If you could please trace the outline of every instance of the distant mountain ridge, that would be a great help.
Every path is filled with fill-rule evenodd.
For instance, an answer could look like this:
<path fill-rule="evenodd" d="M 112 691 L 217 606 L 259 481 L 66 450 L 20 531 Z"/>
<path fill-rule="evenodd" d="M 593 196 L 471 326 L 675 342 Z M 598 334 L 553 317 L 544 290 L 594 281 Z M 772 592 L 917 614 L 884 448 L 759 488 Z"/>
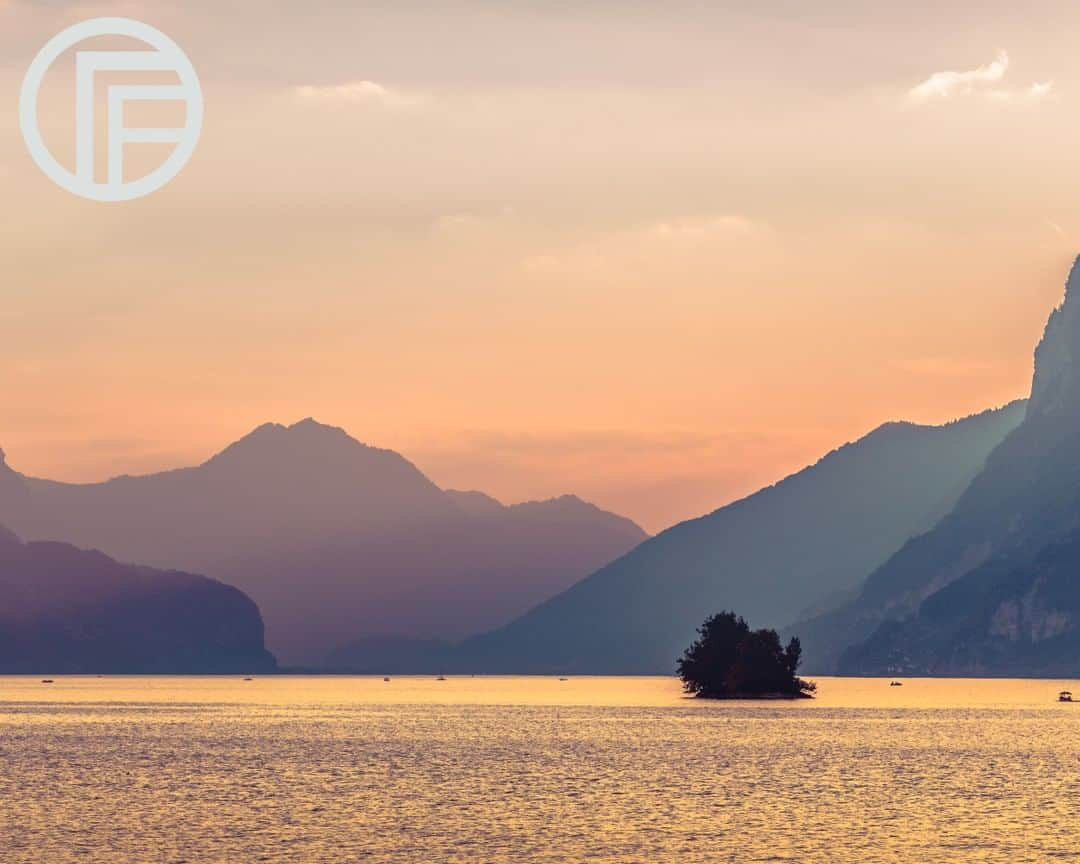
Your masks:
<path fill-rule="evenodd" d="M 639 673 L 667 674 L 707 613 L 730 608 L 767 627 L 788 625 L 815 604 L 835 602 L 856 591 L 864 578 L 912 537 L 928 529 L 949 512 L 991 452 L 1023 419 L 1024 403 L 1015 403 L 936 428 L 906 423 L 887 423 L 858 441 L 839 448 L 803 471 L 704 517 L 679 524 L 645 543 L 499 630 L 468 640 L 454 651 L 459 667 L 472 671 Z"/>
<path fill-rule="evenodd" d="M 61 543 L 22 543 L 15 534 L 0 526 L 0 673 L 69 674 L 207 674 L 272 672 L 277 668 L 274 658 L 264 647 L 263 624 L 256 605 L 239 590 L 200 576 L 174 571 L 167 572 L 121 564 L 98 552 L 86 552 Z"/>
<path fill-rule="evenodd" d="M 647 538 L 635 523 L 570 497 L 509 507 L 478 493 L 445 492 L 397 452 L 366 446 L 343 431 L 308 419 L 289 426 L 264 424 L 200 465 L 139 477 L 126 476 L 96 484 L 69 484 L 21 476 L 0 457 L 0 521 L 31 540 L 59 540 L 102 550 L 119 559 L 204 573 L 241 588 L 255 599 L 265 617 L 269 642 L 285 663 L 318 664 L 341 645 L 364 637 L 456 638 L 503 623 Z"/>
<path fill-rule="evenodd" d="M 170 554 L 184 554 L 193 538 L 200 542 L 199 554 L 212 547 L 217 555 L 225 555 L 240 540 L 257 541 L 268 546 L 289 548 L 298 540 L 313 542 L 350 535 L 359 528 L 370 534 L 437 521 L 457 515 L 457 507 L 413 465 L 395 452 L 373 448 L 349 438 L 345 431 L 306 420 L 289 427 L 271 423 L 261 426 L 198 466 L 136 477 L 124 475 L 101 483 L 69 484 L 17 475 L 0 459 L 0 491 L 9 494 L 0 500 L 0 516 L 24 536 L 54 538 L 104 548 L 130 560 L 157 561 Z"/>
<path fill-rule="evenodd" d="M 805 645 L 824 668 L 835 662 L 839 671 L 857 674 L 889 674 L 889 670 L 911 674 L 1056 674 L 1080 670 L 1080 523 L 1080 276 L 1080 258 L 1069 275 L 1064 302 L 1051 315 L 1036 353 L 1031 396 L 1023 422 L 995 449 L 953 510 L 929 531 L 913 539 L 872 574 L 854 601 L 827 615 L 802 625 Z"/>

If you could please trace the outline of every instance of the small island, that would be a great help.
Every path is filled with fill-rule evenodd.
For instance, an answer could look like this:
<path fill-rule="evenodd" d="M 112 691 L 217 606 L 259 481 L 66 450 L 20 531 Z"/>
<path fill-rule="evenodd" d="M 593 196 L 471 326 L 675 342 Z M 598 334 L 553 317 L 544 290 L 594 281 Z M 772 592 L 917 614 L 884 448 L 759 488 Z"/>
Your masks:
<path fill-rule="evenodd" d="M 798 678 L 796 674 L 801 658 L 801 643 L 794 637 L 784 649 L 776 631 L 769 629 L 752 630 L 744 619 L 733 612 L 722 612 L 707 618 L 698 631 L 699 636 L 678 661 L 678 674 L 687 692 L 701 698 L 720 699 L 782 699 L 811 698 L 816 690 L 816 683 Z"/>

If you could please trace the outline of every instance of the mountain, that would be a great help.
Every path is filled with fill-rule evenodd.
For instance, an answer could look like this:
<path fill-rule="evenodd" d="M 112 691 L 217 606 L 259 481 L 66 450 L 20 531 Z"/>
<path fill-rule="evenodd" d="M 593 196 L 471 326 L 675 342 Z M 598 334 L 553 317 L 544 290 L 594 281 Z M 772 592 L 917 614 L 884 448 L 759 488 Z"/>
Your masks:
<path fill-rule="evenodd" d="M 463 511 L 471 515 L 488 516 L 502 513 L 505 509 L 504 505 L 496 499 L 482 492 L 472 491 L 446 490 L 446 495 Z"/>
<path fill-rule="evenodd" d="M 102 550 L 119 559 L 204 573 L 236 586 L 252 596 L 265 616 L 269 644 L 285 663 L 317 665 L 343 644 L 366 637 L 457 638 L 502 624 L 641 542 L 647 535 L 633 523 L 571 497 L 510 507 L 478 493 L 444 492 L 400 454 L 364 445 L 337 428 L 306 420 L 291 426 L 265 424 L 201 465 L 147 476 L 117 478 L 103 483 L 79 485 L 25 477 L 12 470 L 0 456 L 0 520 L 29 539 L 55 539 Z"/>
<path fill-rule="evenodd" d="M 175 566 L 191 555 L 194 567 L 243 554 L 252 547 L 268 553 L 350 536 L 361 526 L 366 533 L 394 530 L 440 521 L 457 514 L 457 508 L 414 466 L 395 452 L 365 446 L 337 429 L 306 420 L 289 427 L 273 424 L 263 425 L 199 466 L 139 477 L 119 477 L 103 483 L 78 485 L 22 477 L 0 462 L 0 518 L 24 537 L 61 539 L 83 546 L 95 546 L 121 558 Z M 16 483 L 22 490 L 10 494 Z"/>
<path fill-rule="evenodd" d="M 903 621 L 892 619 L 882 622 L 869 639 L 848 648 L 841 657 L 841 670 L 851 674 L 1038 677 L 1075 677 L 1080 664 L 1080 535 L 1076 532 L 1067 539 L 1047 547 L 1028 560 L 1013 561 L 1007 556 L 997 557 L 925 598 L 917 614 Z"/>
<path fill-rule="evenodd" d="M 571 497 L 496 509 L 486 514 L 459 509 L 445 519 L 378 534 L 363 534 L 360 526 L 355 535 L 279 554 L 256 567 L 222 569 L 223 578 L 251 592 L 268 618 L 273 649 L 295 662 L 322 665 L 345 644 L 365 639 L 407 638 L 454 640 L 498 626 L 573 584 L 592 569 L 622 554 L 648 537 L 636 524 Z"/>
<path fill-rule="evenodd" d="M 1023 422 L 990 454 L 983 469 L 947 516 L 925 534 L 913 539 L 870 575 L 858 597 L 833 613 L 806 624 L 804 643 L 824 667 L 837 656 L 839 670 L 863 675 L 895 668 L 930 674 L 1035 674 L 1049 671 L 1051 646 L 1079 641 L 1080 597 L 1070 584 L 1080 560 L 1080 439 L 1076 436 L 1080 415 L 1080 258 L 1068 278 L 1064 303 L 1052 313 L 1036 352 L 1032 391 Z M 1080 656 L 1073 649 L 1067 656 L 1073 670 L 1080 668 Z"/>
<path fill-rule="evenodd" d="M 459 667 L 455 654 L 457 646 L 448 640 L 382 637 L 357 639 L 341 646 L 329 655 L 325 662 L 325 668 L 330 671 L 348 674 L 376 675 L 428 673 L 454 671 Z"/>
<path fill-rule="evenodd" d="M 980 469 L 988 453 L 1022 420 L 1024 404 L 1016 403 L 940 427 L 891 422 L 829 454 L 813 466 L 707 516 L 679 524 L 648 541 L 500 630 L 469 640 L 456 650 L 455 665 L 474 671 L 637 673 L 669 673 L 707 614 L 732 608 L 761 626 L 776 627 L 791 623 L 809 610 L 839 604 L 857 589 L 866 574 L 891 556 L 909 538 L 932 527 L 949 510 Z"/>
<path fill-rule="evenodd" d="M 263 644 L 263 623 L 256 605 L 240 591 L 207 578 L 175 571 L 166 572 L 120 564 L 99 552 L 88 552 L 60 543 L 23 543 L 7 529 L 0 528 L 0 592 L 5 600 L 0 606 L 0 672 L 7 674 L 32 673 L 197 674 L 273 672 L 277 664 Z"/>

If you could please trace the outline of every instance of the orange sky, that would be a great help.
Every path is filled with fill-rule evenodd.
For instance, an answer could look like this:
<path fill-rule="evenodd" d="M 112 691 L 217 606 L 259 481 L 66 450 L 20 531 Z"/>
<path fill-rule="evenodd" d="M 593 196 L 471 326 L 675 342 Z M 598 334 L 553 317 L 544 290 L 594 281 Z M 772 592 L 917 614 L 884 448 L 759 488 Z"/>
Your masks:
<path fill-rule="evenodd" d="M 942 422 L 1025 394 L 1034 346 L 1080 244 L 1077 143 L 1080 8 L 1074 3 L 980 4 L 790 3 L 734 4 L 415 2 L 36 3 L 0 0 L 0 281 L 0 444 L 20 471 L 82 481 L 197 462 L 258 424 L 312 416 L 407 455 L 441 485 L 484 489 L 510 502 L 572 491 L 658 529 L 768 483 L 890 418 Z M 196 158 L 162 193 L 128 205 L 89 204 L 53 187 L 25 156 L 15 112 L 22 74 L 39 47 L 65 24 L 100 14 L 127 14 L 164 29 L 187 50 L 203 79 L 208 115 Z M 60 135 L 71 112 L 60 72 L 42 125 Z"/>

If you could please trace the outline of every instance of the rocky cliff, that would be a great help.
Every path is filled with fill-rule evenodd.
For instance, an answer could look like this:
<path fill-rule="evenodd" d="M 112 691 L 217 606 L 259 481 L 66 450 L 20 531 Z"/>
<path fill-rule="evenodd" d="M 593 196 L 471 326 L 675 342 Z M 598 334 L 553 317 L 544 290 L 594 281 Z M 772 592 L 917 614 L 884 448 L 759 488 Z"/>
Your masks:
<path fill-rule="evenodd" d="M 1080 436 L 1076 435 L 1080 411 L 1080 261 L 1070 273 L 1063 304 L 1052 313 L 1036 353 L 1031 396 L 1023 422 L 989 455 L 985 466 L 948 515 L 930 531 L 912 540 L 870 576 L 857 599 L 833 613 L 800 626 L 809 663 L 826 672 L 835 657 L 841 672 L 887 674 L 890 668 L 920 669 L 926 672 L 1037 673 L 1047 665 L 1033 661 L 1034 644 L 1066 636 L 1076 612 L 1068 588 L 1076 538 L 1080 537 Z"/>

